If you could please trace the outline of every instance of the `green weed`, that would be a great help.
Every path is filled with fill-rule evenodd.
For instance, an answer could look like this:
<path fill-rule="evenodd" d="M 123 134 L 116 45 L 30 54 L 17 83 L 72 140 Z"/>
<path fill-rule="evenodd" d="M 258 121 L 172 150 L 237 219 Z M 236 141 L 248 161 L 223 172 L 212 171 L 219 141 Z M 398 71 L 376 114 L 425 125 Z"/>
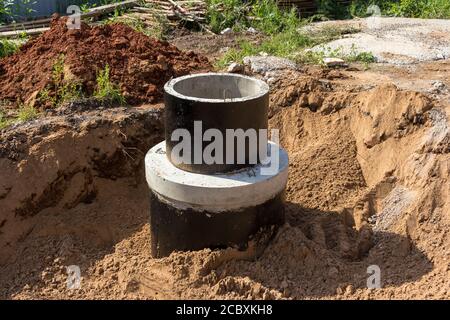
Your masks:
<path fill-rule="evenodd" d="M 0 111 L 0 130 L 10 125 L 14 122 L 12 119 L 7 118 L 5 114 L 4 113 Z"/>
<path fill-rule="evenodd" d="M 370 15 L 366 10 L 372 5 L 377 5 L 381 10 L 382 15 L 389 16 L 395 16 L 419 18 L 437 18 L 446 19 L 450 18 L 450 1 L 446 0 L 354 0 L 349 8 L 350 16 L 355 16 L 362 17 Z"/>
<path fill-rule="evenodd" d="M 299 27 L 302 23 L 299 17 L 298 12 L 294 9 L 286 11 L 280 9 L 274 0 L 253 0 L 249 1 L 233 0 L 227 0 L 223 1 L 215 0 L 207 0 L 207 11 L 206 15 L 208 23 L 212 31 L 218 33 L 226 28 L 232 28 L 238 31 L 249 27 L 253 27 L 266 34 L 271 35 L 282 31 Z"/>
<path fill-rule="evenodd" d="M 0 58 L 2 58 L 13 54 L 18 51 L 20 46 L 19 45 L 17 42 L 6 39 L 0 39 Z"/>
<path fill-rule="evenodd" d="M 39 113 L 37 109 L 35 107 L 31 106 L 24 105 L 20 107 L 17 115 L 17 119 L 20 121 L 24 122 L 32 120 L 38 117 Z"/>
<path fill-rule="evenodd" d="M 123 105 L 127 102 L 117 86 L 112 83 L 110 79 L 110 70 L 109 65 L 105 65 L 105 69 L 99 71 L 97 75 L 97 89 L 94 95 L 99 98 L 105 99 L 109 99 L 114 102 Z"/>
<path fill-rule="evenodd" d="M 53 107 L 56 107 L 65 102 L 74 100 L 79 98 L 83 96 L 82 91 L 81 85 L 76 82 L 71 81 L 65 78 L 65 74 L 64 70 L 65 64 L 65 56 L 62 54 L 57 58 L 52 67 L 52 84 L 39 92 L 38 99 L 39 102 L 45 104 L 49 104 Z"/>

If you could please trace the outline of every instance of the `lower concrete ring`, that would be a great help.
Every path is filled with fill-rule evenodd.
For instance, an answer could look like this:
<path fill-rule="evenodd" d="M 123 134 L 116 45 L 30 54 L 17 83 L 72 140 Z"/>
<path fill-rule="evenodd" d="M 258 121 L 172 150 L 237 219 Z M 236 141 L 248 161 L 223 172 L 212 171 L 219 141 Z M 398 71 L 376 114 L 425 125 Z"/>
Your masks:
<path fill-rule="evenodd" d="M 150 150 L 145 157 L 146 180 L 151 190 L 150 195 L 151 252 L 154 257 L 166 256 L 175 251 L 199 250 L 205 248 L 215 248 L 236 247 L 244 250 L 252 240 L 261 248 L 284 222 L 283 196 L 288 176 L 288 154 L 271 141 L 269 145 L 272 154 L 278 154 L 277 166 L 272 170 L 267 171 L 268 166 L 260 165 L 230 173 L 210 175 L 187 172 L 175 167 L 166 156 L 165 142 L 161 142 Z"/>

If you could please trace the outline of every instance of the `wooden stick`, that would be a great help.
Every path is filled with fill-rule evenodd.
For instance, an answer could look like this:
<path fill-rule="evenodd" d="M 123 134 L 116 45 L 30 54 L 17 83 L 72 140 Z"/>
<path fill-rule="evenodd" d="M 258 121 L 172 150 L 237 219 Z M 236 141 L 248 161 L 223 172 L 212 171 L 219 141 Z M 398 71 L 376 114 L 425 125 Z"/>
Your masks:
<path fill-rule="evenodd" d="M 82 13 L 81 16 L 83 18 L 94 17 L 113 12 L 118 8 L 130 8 L 134 7 L 138 5 L 137 0 L 127 0 L 129 1 L 125 1 L 102 6 L 96 7 L 89 9 L 87 13 Z"/>
<path fill-rule="evenodd" d="M 42 28 L 31 29 L 25 30 L 21 30 L 11 31 L 1 32 L 0 34 L 0 38 L 7 38 L 17 36 L 15 37 L 22 35 L 22 34 L 26 34 L 28 36 L 36 35 L 44 32 L 51 29 L 48 27 L 44 27 Z"/>

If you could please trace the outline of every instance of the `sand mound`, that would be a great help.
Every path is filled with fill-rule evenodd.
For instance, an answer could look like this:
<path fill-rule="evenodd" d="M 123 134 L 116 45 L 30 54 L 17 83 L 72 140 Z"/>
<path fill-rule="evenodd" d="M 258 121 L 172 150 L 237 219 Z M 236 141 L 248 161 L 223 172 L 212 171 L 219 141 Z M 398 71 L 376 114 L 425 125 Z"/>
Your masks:
<path fill-rule="evenodd" d="M 210 68 L 207 58 L 198 55 L 192 52 L 182 52 L 168 43 L 150 38 L 123 24 L 116 24 L 91 27 L 83 23 L 80 30 L 68 30 L 64 19 L 54 19 L 50 29 L 39 37 L 25 44 L 17 54 L 0 60 L 0 99 L 13 102 L 45 105 L 45 101 L 40 101 L 39 96 L 44 89 L 48 89 L 50 97 L 55 96 L 56 81 L 51 70 L 60 57 L 64 55 L 63 82 L 78 84 L 85 95 L 92 95 L 96 87 L 96 78 L 98 71 L 109 65 L 111 81 L 118 85 L 129 104 L 136 104 L 158 101 L 162 96 L 162 85 L 171 78 L 187 74 L 194 71 L 206 70 Z"/>

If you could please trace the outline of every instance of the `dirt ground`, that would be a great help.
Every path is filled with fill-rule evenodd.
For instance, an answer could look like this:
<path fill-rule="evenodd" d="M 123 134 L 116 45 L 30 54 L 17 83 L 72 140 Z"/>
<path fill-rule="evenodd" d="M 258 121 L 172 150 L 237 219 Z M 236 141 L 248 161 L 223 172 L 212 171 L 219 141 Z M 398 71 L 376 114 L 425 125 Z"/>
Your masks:
<path fill-rule="evenodd" d="M 289 151 L 290 169 L 286 197 L 287 222 L 260 257 L 233 249 L 175 253 L 164 259 L 152 259 L 150 255 L 148 191 L 143 172 L 143 157 L 151 146 L 163 140 L 162 104 L 135 107 L 113 107 L 89 100 L 67 104 L 47 114 L 45 118 L 0 131 L 0 299 L 318 299 L 450 299 L 450 197 L 449 193 L 450 137 L 449 129 L 450 99 L 450 60 L 443 60 L 405 66 L 375 65 L 367 71 L 358 66 L 336 70 L 300 66 L 300 70 L 286 70 L 271 84 L 270 127 L 280 129 L 281 145 Z M 68 265 L 80 266 L 82 278 L 80 289 L 68 290 L 66 283 Z M 368 266 L 379 265 L 381 272 L 381 289 L 367 289 Z M 194 47 L 199 53 L 216 52 L 221 48 L 208 36 L 203 43 L 200 37 Z M 172 40 L 175 45 L 185 43 L 185 38 Z"/>

